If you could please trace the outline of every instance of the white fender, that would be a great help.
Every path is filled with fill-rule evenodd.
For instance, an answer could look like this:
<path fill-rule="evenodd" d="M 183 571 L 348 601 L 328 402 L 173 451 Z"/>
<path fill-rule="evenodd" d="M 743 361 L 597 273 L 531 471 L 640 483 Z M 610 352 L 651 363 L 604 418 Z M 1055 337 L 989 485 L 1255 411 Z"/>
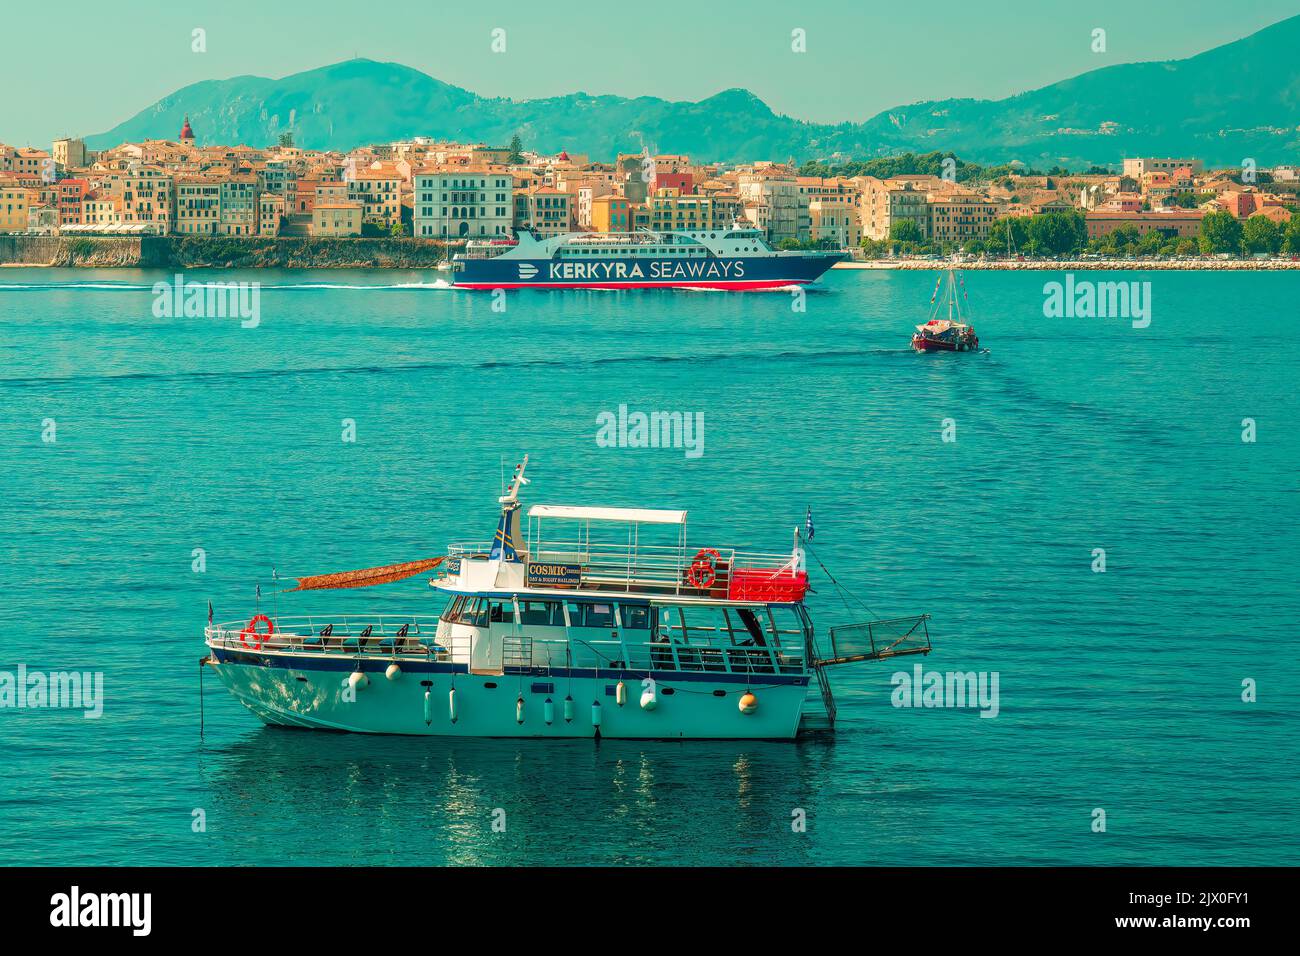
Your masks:
<path fill-rule="evenodd" d="M 640 699 L 640 706 L 647 711 L 653 711 L 657 706 L 658 700 L 655 681 L 650 677 L 647 676 L 642 682 L 643 692 Z"/>
<path fill-rule="evenodd" d="M 544 702 L 543 711 L 544 721 L 548 726 L 553 724 L 555 713 L 554 704 L 552 699 L 549 696 Z"/>
<path fill-rule="evenodd" d="M 401 677 L 402 673 L 400 666 L 394 662 L 389 665 L 384 674 L 389 681 L 396 681 Z"/>

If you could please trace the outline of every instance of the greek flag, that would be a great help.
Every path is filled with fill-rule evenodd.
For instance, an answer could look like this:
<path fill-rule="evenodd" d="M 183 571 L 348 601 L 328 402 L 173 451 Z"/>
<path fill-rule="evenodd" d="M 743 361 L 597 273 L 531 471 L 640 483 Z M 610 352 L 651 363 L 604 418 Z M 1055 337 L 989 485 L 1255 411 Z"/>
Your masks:
<path fill-rule="evenodd" d="M 213 622 L 213 606 L 211 601 L 209 599 L 208 604 L 208 623 L 210 627 Z"/>
<path fill-rule="evenodd" d="M 805 535 L 807 540 L 812 540 L 814 533 L 814 525 L 810 505 L 807 510 L 806 520 Z"/>

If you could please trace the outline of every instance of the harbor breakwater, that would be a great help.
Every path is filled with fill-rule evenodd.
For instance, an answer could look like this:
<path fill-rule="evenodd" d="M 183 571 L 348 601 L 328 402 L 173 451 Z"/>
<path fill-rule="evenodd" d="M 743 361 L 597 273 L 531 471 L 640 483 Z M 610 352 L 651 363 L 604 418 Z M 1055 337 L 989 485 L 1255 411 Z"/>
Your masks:
<path fill-rule="evenodd" d="M 432 268 L 460 245 L 413 238 L 285 238 L 202 236 L 73 237 L 70 236 L 0 236 L 0 264 L 9 265 L 108 268 L 372 268 L 411 269 Z"/>

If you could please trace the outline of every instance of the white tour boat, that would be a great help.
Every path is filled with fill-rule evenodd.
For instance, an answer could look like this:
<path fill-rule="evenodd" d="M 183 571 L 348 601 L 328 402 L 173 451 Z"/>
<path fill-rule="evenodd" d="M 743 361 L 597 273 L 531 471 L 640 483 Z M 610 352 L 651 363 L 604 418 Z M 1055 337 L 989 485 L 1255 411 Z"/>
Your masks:
<path fill-rule="evenodd" d="M 527 455 L 502 496 L 497 534 L 489 545 L 452 545 L 445 557 L 299 579 L 294 591 L 376 585 L 434 571 L 430 584 L 444 604 L 440 614 L 352 616 L 333 619 L 258 615 L 246 623 L 212 624 L 205 631 L 208 656 L 202 661 L 248 709 L 267 724 L 354 732 L 477 737 L 747 738 L 789 739 L 806 730 L 832 728 L 836 709 L 825 668 L 834 665 L 931 651 L 926 615 L 832 628 L 822 649 L 803 601 L 808 587 L 804 541 L 796 528 L 792 552 L 781 555 L 687 546 L 685 511 L 532 505 L 527 540 L 521 538 L 519 497 Z"/>

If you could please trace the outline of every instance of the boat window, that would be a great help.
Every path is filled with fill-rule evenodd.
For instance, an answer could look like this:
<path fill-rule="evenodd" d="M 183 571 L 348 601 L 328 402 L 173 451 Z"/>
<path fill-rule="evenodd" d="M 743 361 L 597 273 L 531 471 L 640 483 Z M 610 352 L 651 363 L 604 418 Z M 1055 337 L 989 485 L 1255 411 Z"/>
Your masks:
<path fill-rule="evenodd" d="M 460 615 L 460 623 L 478 627 L 484 627 L 488 625 L 487 614 L 487 600 L 480 598 L 467 598 Z"/>
<path fill-rule="evenodd" d="M 489 619 L 491 623 L 512 623 L 514 618 L 514 613 L 513 602 L 505 601 L 494 601 L 489 602 Z"/>
<path fill-rule="evenodd" d="M 736 630 L 735 638 L 737 643 L 747 644 L 751 643 L 756 646 L 766 646 L 768 642 L 765 632 L 766 621 L 759 618 L 759 612 L 749 608 L 730 609 L 729 614 L 734 614 L 739 625 Z"/>
<path fill-rule="evenodd" d="M 714 645 L 731 643 L 730 630 L 725 611 L 722 607 L 688 605 L 681 607 L 685 625 L 685 631 L 688 643 Z"/>
<path fill-rule="evenodd" d="M 527 625 L 554 626 L 564 626 L 564 621 L 560 602 L 527 600 L 520 602 L 520 623 Z"/>
<path fill-rule="evenodd" d="M 681 609 L 674 606 L 665 606 L 658 609 L 658 623 L 656 640 L 681 644 L 685 644 L 684 628 L 682 620 Z"/>
<path fill-rule="evenodd" d="M 625 605 L 620 605 L 619 611 L 622 627 L 629 630 L 648 630 L 650 626 L 650 610 L 648 606 L 634 605 Z"/>
<path fill-rule="evenodd" d="M 441 615 L 441 619 L 448 622 L 457 622 L 461 608 L 465 600 L 463 596 L 452 596 Z"/>
<path fill-rule="evenodd" d="M 794 607 L 778 605 L 771 605 L 767 608 L 771 616 L 769 626 L 775 629 L 776 644 L 787 646 L 801 646 L 804 639 L 804 625 L 803 621 Z"/>
<path fill-rule="evenodd" d="M 610 630 L 614 627 L 613 605 L 608 603 L 569 602 L 568 609 L 570 626 Z"/>

